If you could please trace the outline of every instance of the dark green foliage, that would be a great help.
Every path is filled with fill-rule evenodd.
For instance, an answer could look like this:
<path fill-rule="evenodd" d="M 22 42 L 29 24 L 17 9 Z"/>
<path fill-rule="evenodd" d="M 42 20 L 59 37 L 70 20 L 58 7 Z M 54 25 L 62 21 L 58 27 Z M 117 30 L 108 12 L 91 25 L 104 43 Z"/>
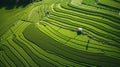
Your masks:
<path fill-rule="evenodd" d="M 0 0 L 0 7 L 7 7 L 5 8 L 10 9 L 14 7 L 14 6 L 19 7 L 19 6 L 23 6 L 23 7 L 30 3 L 37 1 L 43 1 L 41 0 Z"/>
<path fill-rule="evenodd" d="M 2 67 L 6 67 L 4 63 L 1 61 L 0 62 L 0 66 Z"/>

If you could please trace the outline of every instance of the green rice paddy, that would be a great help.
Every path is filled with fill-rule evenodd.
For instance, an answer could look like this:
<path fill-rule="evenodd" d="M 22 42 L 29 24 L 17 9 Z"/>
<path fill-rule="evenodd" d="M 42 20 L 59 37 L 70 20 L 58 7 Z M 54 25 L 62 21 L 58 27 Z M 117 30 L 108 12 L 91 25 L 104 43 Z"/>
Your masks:
<path fill-rule="evenodd" d="M 20 6 L 21 7 L 15 7 L 11 9 L 6 9 L 5 7 L 1 7 L 0 10 L 0 67 L 120 67 L 120 1 L 118 0 L 44 0 L 40 1 L 31 3 L 24 7 Z M 80 32 L 76 29 L 80 28 L 84 29 Z"/>

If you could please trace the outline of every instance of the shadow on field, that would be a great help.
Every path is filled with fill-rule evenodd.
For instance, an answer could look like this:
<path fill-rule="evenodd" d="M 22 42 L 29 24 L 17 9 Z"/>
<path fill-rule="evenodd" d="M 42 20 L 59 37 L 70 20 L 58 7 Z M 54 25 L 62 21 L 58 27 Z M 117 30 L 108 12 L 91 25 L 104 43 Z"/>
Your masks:
<path fill-rule="evenodd" d="M 83 33 L 81 31 L 77 31 L 77 35 L 81 35 Z"/>

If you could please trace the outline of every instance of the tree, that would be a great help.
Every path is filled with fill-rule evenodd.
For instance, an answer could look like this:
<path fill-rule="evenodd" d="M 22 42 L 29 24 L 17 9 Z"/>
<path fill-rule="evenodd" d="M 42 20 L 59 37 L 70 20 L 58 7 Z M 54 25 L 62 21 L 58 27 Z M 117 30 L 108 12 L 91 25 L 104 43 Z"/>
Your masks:
<path fill-rule="evenodd" d="M 6 8 L 17 6 L 17 7 L 21 6 L 25 6 L 30 3 L 36 1 L 36 2 L 41 1 L 43 0 L 0 0 L 0 7 L 8 7 Z"/>

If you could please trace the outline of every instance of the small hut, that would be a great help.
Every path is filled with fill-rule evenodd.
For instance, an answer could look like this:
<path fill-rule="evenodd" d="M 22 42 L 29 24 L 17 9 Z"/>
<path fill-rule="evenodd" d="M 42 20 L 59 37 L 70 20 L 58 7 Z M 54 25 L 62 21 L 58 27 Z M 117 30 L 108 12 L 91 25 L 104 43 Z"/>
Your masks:
<path fill-rule="evenodd" d="M 82 32 L 82 28 L 80 27 L 79 26 L 78 31 Z"/>
<path fill-rule="evenodd" d="M 80 35 L 81 34 L 83 29 L 80 27 L 78 28 L 77 29 L 77 34 Z"/>

